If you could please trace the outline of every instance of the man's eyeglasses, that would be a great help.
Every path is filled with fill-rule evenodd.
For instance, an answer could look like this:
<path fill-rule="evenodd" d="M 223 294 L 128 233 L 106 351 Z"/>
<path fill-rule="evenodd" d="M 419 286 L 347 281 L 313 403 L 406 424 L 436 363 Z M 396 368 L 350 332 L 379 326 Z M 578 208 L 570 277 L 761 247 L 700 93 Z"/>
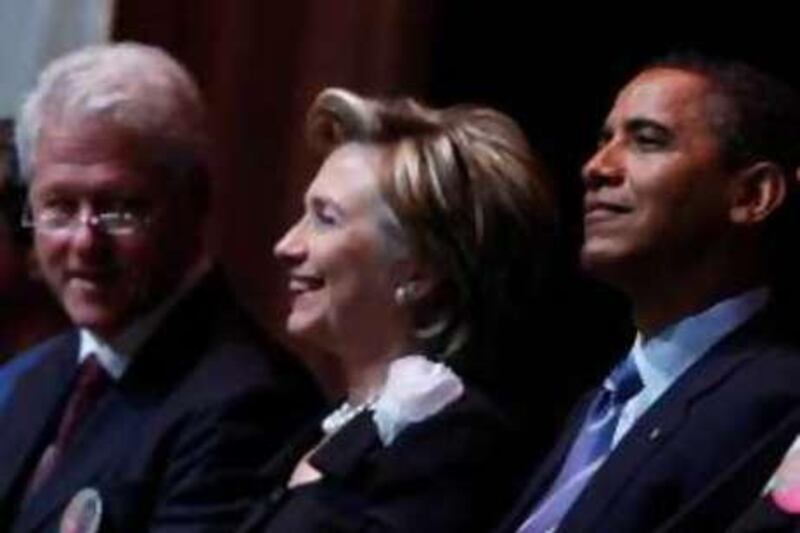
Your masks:
<path fill-rule="evenodd" d="M 151 217 L 150 213 L 137 210 L 121 208 L 104 210 L 97 213 L 89 214 L 83 213 L 79 210 L 69 210 L 45 207 L 34 211 L 28 205 L 23 212 L 21 222 L 22 226 L 44 234 L 56 236 L 67 236 L 73 234 L 84 225 L 109 235 L 118 236 L 128 236 L 140 232 L 150 223 Z"/>

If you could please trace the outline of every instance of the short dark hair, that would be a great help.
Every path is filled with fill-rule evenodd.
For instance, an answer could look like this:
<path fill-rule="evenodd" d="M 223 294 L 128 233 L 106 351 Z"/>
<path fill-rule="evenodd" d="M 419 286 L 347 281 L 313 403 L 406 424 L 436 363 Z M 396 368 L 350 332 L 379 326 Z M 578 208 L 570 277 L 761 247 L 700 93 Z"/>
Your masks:
<path fill-rule="evenodd" d="M 800 256 L 792 245 L 800 228 L 800 189 L 797 178 L 797 172 L 800 165 L 800 95 L 794 87 L 758 68 L 742 61 L 714 57 L 695 52 L 681 52 L 667 55 L 649 64 L 644 70 L 655 68 L 675 69 L 699 75 L 712 86 L 711 122 L 720 138 L 723 160 L 731 168 L 737 169 L 761 161 L 771 162 L 782 169 L 787 189 L 787 195 L 780 209 L 769 217 L 766 224 L 763 244 L 768 260 L 770 282 L 788 294 L 799 294 L 800 290 L 796 274 L 800 261 Z"/>
<path fill-rule="evenodd" d="M 738 168 L 760 160 L 770 161 L 782 167 L 788 177 L 792 177 L 800 163 L 800 95 L 792 86 L 752 65 L 741 61 L 711 56 L 694 51 L 670 53 L 648 64 L 642 71 L 658 68 L 676 69 L 696 74 L 708 81 L 712 88 L 711 115 L 710 120 L 720 139 L 725 161 L 731 167 Z"/>

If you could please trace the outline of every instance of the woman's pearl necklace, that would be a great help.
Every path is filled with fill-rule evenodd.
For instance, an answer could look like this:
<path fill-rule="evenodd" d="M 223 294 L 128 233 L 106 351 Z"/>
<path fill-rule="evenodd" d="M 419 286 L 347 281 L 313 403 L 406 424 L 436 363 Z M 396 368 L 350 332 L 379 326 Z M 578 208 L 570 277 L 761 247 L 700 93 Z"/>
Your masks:
<path fill-rule="evenodd" d="M 373 407 L 377 400 L 377 394 L 364 401 L 354 406 L 350 402 L 346 401 L 322 421 L 322 430 L 326 436 L 332 435 L 361 413 Z"/>

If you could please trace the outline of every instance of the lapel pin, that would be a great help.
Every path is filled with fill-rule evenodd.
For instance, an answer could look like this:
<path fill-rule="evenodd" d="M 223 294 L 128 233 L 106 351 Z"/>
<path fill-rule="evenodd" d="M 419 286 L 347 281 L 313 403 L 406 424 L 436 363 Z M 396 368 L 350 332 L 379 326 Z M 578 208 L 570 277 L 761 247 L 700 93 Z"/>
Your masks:
<path fill-rule="evenodd" d="M 649 436 L 649 440 L 654 441 L 658 439 L 661 435 L 661 430 L 659 427 L 655 427 L 650 431 Z"/>
<path fill-rule="evenodd" d="M 97 533 L 100 529 L 103 506 L 100 494 L 95 488 L 88 487 L 82 489 L 76 493 L 70 501 L 63 513 L 59 531 L 62 533 Z"/>

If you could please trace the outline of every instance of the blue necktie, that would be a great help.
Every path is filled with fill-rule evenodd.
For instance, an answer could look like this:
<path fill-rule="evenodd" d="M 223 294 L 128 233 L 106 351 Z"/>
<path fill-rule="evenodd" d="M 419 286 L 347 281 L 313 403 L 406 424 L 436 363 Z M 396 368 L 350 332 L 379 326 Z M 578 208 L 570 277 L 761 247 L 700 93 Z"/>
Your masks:
<path fill-rule="evenodd" d="M 611 449 L 614 434 L 620 414 L 626 402 L 641 390 L 642 383 L 632 358 L 628 357 L 614 369 L 606 379 L 588 411 L 584 424 L 573 444 L 559 474 L 548 493 L 537 505 L 519 529 L 517 533 L 542 533 L 554 531 L 572 505 L 577 499 L 597 469 L 601 466 Z"/>

